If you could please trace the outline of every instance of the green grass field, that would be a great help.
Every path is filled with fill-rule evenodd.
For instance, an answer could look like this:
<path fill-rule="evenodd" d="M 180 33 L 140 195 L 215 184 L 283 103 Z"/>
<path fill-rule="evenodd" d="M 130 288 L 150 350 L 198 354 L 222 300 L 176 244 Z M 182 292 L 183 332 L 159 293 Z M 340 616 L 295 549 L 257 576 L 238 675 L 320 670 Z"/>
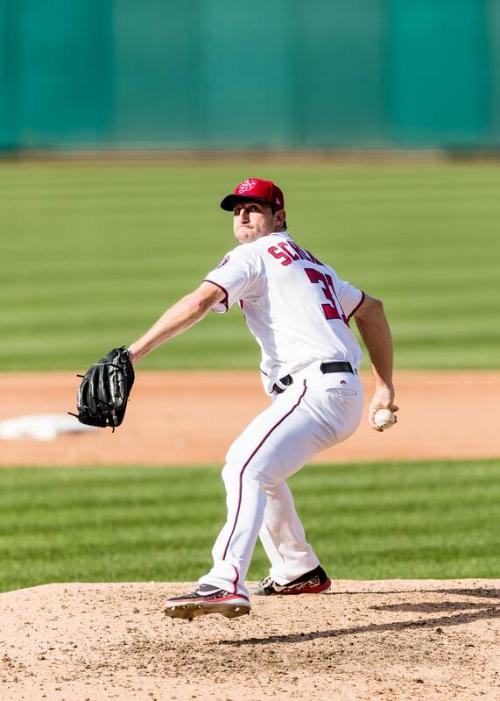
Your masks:
<path fill-rule="evenodd" d="M 84 369 L 113 346 L 130 343 L 177 298 L 195 287 L 233 244 L 230 216 L 217 207 L 221 197 L 239 180 L 252 174 L 277 180 L 285 190 L 290 231 L 300 243 L 334 266 L 339 275 L 384 300 L 394 333 L 397 368 L 499 368 L 500 314 L 498 295 L 500 276 L 500 168 L 489 164 L 459 165 L 447 164 L 352 165 L 268 163 L 265 167 L 233 162 L 201 164 L 0 164 L 0 217 L 2 228 L 0 370 Z M 52 581 L 193 580 L 210 566 L 210 547 L 224 517 L 223 489 L 216 469 L 89 468 L 85 469 L 0 469 L 0 591 Z M 328 570 L 338 578 L 498 577 L 500 461 L 476 462 L 307 467 L 291 480 L 310 539 Z M 143 362 L 144 368 L 257 368 L 258 349 L 236 309 L 225 317 L 212 315 L 186 334 L 158 350 Z M 266 572 L 265 556 L 258 547 L 249 578 L 257 578 Z"/>
<path fill-rule="evenodd" d="M 171 303 L 194 287 L 233 244 L 230 216 L 218 209 L 220 198 L 242 178 L 253 174 L 276 179 L 285 189 L 290 230 L 298 241 L 334 266 L 339 274 L 372 294 L 383 298 L 394 330 L 397 367 L 430 368 L 500 368 L 500 315 L 498 302 L 500 246 L 500 169 L 494 165 L 389 165 L 267 164 L 264 168 L 243 162 L 227 164 L 184 165 L 162 164 L 0 164 L 0 219 L 2 223 L 2 303 L 0 311 L 0 369 L 83 369 L 111 347 L 131 342 Z M 257 347 L 245 328 L 237 310 L 224 319 L 213 315 L 190 332 L 157 351 L 143 363 L 146 368 L 210 368 L 255 367 L 259 361 Z"/>
<path fill-rule="evenodd" d="M 0 470 L 0 591 L 49 582 L 65 581 L 141 581 L 194 580 L 209 568 L 211 544 L 224 518 L 223 489 L 218 470 L 210 468 L 151 468 L 13 469 Z M 373 464 L 307 467 L 290 480 L 310 540 L 326 568 L 336 578 L 431 578 L 498 577 L 500 474 L 500 461 Z M 256 579 L 266 573 L 266 558 L 259 546 L 248 578 Z"/>

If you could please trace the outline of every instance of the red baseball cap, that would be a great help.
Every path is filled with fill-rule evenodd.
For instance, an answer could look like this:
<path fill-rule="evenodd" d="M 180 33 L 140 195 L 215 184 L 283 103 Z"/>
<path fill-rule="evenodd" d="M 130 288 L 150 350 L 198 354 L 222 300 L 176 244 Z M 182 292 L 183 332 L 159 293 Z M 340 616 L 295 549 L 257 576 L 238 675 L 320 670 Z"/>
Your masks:
<path fill-rule="evenodd" d="M 235 204 L 240 201 L 245 200 L 254 200 L 263 202 L 271 205 L 278 210 L 284 208 L 284 197 L 280 188 L 271 181 L 255 178 L 248 178 L 237 185 L 232 194 L 225 196 L 221 203 L 221 208 L 227 211 L 232 211 Z"/>

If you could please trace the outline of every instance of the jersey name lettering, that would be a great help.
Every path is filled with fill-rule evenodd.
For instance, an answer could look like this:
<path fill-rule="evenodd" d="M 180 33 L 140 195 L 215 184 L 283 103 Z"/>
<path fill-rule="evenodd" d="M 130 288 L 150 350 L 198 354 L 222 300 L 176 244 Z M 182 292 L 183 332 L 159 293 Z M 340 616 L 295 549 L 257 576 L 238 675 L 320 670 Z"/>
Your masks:
<path fill-rule="evenodd" d="M 290 265 L 293 262 L 301 259 L 321 265 L 323 264 L 308 251 L 299 247 L 294 241 L 284 241 L 275 246 L 270 247 L 268 251 L 275 259 L 280 261 L 281 265 L 286 266 Z"/>

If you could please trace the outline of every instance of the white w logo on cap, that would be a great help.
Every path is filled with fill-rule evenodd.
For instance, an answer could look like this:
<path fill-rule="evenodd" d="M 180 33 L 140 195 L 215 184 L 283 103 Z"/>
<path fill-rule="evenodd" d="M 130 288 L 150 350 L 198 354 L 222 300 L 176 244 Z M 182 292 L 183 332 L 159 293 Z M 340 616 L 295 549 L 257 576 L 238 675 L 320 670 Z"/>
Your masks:
<path fill-rule="evenodd" d="M 257 182 L 255 179 L 249 178 L 241 183 L 238 187 L 237 190 L 238 194 L 242 194 L 251 190 L 256 186 Z"/>

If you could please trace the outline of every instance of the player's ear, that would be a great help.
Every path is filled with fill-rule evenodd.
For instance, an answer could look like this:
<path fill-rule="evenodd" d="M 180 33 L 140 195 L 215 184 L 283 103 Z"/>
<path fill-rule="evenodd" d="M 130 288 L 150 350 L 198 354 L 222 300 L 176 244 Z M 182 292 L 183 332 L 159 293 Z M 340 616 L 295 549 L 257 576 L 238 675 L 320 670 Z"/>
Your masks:
<path fill-rule="evenodd" d="M 286 217 L 286 213 L 284 209 L 280 209 L 282 210 L 277 210 L 274 215 L 274 222 L 276 230 L 284 229 L 285 227 Z"/>

